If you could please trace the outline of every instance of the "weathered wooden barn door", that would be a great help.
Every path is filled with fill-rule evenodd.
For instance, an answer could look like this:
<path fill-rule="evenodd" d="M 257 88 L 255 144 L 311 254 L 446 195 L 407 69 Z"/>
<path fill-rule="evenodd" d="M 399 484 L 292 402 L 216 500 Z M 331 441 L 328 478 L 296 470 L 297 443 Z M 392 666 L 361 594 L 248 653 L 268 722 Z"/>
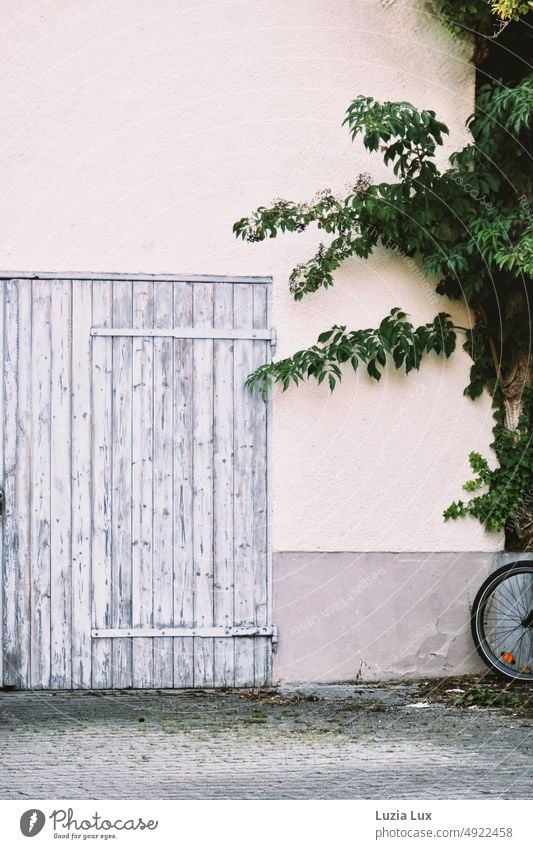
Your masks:
<path fill-rule="evenodd" d="M 270 281 L 252 278 L 112 278 L 46 279 L 13 278 L 2 282 L 3 344 L 3 476 L 5 496 L 3 539 L 3 685 L 48 688 L 104 688 L 262 685 L 270 681 L 272 644 L 276 634 L 270 618 L 271 599 L 267 496 L 268 407 L 243 387 L 247 373 L 270 357 Z"/>

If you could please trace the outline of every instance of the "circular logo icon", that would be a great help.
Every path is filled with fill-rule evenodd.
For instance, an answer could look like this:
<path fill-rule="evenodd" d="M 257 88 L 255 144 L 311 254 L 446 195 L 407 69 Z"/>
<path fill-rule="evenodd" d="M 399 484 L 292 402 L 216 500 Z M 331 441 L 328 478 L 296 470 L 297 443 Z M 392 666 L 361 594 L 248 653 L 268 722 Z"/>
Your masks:
<path fill-rule="evenodd" d="M 46 818 L 44 813 L 37 809 L 31 809 L 23 813 L 20 819 L 20 828 L 23 835 L 27 837 L 33 837 L 40 833 L 45 824 Z"/>

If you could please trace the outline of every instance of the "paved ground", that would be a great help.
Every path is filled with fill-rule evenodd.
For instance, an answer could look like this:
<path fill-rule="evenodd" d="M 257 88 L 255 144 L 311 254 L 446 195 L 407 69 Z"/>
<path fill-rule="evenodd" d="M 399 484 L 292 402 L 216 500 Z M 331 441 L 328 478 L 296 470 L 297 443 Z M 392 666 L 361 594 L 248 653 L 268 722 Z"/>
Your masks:
<path fill-rule="evenodd" d="M 455 707 L 445 703 L 426 703 L 427 691 L 420 685 L 380 687 L 321 687 L 277 690 L 264 693 L 183 691 L 64 694 L 0 692 L 0 798 L 66 799 L 119 798 L 165 799 L 228 798 L 301 798 L 533 798 L 533 720 L 509 710 Z"/>

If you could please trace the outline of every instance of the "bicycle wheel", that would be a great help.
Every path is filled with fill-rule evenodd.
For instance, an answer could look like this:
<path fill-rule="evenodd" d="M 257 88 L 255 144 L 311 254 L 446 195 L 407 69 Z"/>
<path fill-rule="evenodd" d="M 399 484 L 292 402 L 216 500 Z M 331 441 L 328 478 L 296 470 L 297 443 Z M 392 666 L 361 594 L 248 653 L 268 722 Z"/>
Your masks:
<path fill-rule="evenodd" d="M 494 572 L 480 587 L 473 604 L 471 622 L 473 639 L 480 656 L 492 669 L 507 679 L 533 682 L 533 562 L 530 566 L 526 561 L 508 564 Z"/>

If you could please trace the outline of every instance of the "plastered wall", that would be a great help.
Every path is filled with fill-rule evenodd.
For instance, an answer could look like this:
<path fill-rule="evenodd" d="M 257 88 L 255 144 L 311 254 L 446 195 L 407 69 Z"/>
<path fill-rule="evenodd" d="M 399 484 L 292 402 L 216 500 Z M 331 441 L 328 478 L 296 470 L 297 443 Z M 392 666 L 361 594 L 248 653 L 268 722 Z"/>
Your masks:
<path fill-rule="evenodd" d="M 482 582 L 498 564 L 499 555 L 478 552 L 340 553 L 278 553 L 274 558 L 274 617 L 279 629 L 278 651 L 274 656 L 274 681 L 296 683 L 311 681 L 327 682 L 430 678 L 481 672 L 484 667 L 473 644 L 469 626 L 471 605 Z"/>
<path fill-rule="evenodd" d="M 313 342 L 320 331 L 336 321 L 354 327 L 372 325 L 397 305 L 422 322 L 450 306 L 438 300 L 411 262 L 381 251 L 367 263 L 346 263 L 335 288 L 294 304 L 286 282 L 293 264 L 305 259 L 318 243 L 315 232 L 255 245 L 235 241 L 230 229 L 235 219 L 278 196 L 307 199 L 324 186 L 340 192 L 363 170 L 383 179 L 385 168 L 352 143 L 341 123 L 348 102 L 358 94 L 409 101 L 434 110 L 452 128 L 447 153 L 467 139 L 462 125 L 473 106 L 473 74 L 468 45 L 451 37 L 423 4 L 388 0 L 241 0 L 234 2 L 195 0 L 53 0 L 38 4 L 29 0 L 3 0 L 0 42 L 0 95 L 3 105 L 0 178 L 3 213 L 0 217 L 0 267 L 5 270 L 153 272 L 274 275 L 274 323 L 279 331 L 279 356 Z M 468 373 L 468 359 L 461 353 L 452 362 L 428 361 L 417 375 L 408 378 L 389 372 L 377 387 L 360 374 L 330 396 L 327 389 L 310 386 L 274 398 L 272 462 L 273 544 L 277 551 L 488 551 L 501 546 L 498 535 L 485 535 L 475 522 L 443 523 L 441 514 L 468 475 L 467 452 L 488 449 L 491 423 L 488 399 L 473 403 L 461 397 Z M 467 323 L 466 311 L 456 305 L 453 313 Z"/>

